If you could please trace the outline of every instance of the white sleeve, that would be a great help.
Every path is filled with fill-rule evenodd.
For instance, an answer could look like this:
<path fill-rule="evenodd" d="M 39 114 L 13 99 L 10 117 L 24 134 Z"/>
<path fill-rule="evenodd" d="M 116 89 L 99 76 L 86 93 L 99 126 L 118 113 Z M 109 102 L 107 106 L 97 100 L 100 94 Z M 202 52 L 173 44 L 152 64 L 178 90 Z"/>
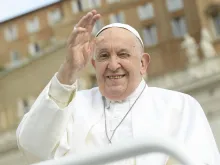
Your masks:
<path fill-rule="evenodd" d="M 205 165 L 220 165 L 220 157 L 219 153 L 213 134 L 203 110 L 199 103 L 194 99 L 190 97 L 191 98 L 188 98 L 189 102 L 187 106 L 188 110 L 189 110 L 190 114 L 188 122 L 188 130 L 187 135 L 185 140 L 185 144 L 187 149 L 187 151 L 190 155 L 196 159 L 201 161 Z"/>
<path fill-rule="evenodd" d="M 16 133 L 17 137 L 17 142 L 20 149 L 22 151 L 29 161 L 29 163 L 45 160 L 65 155 L 70 149 L 70 141 L 68 136 L 72 136 L 73 114 L 72 114 L 74 107 L 72 103 L 69 109 L 68 106 L 59 106 L 51 97 L 51 96 L 57 100 L 64 103 L 67 103 L 71 100 L 69 99 L 75 89 L 66 90 L 59 87 L 61 86 L 56 87 L 57 84 L 52 83 L 56 78 L 55 76 L 51 81 L 45 88 L 41 93 L 31 108 L 31 109 L 23 118 L 18 128 Z M 52 86 L 54 90 L 51 93 Z M 69 92 L 69 96 L 65 95 Z"/>
<path fill-rule="evenodd" d="M 77 90 L 77 80 L 74 84 L 70 85 L 61 84 L 57 78 L 56 73 L 55 75 L 51 81 L 51 85 L 50 85 L 48 94 L 51 99 L 59 106 L 62 108 L 66 107 L 71 102 L 75 95 L 75 93 Z"/>

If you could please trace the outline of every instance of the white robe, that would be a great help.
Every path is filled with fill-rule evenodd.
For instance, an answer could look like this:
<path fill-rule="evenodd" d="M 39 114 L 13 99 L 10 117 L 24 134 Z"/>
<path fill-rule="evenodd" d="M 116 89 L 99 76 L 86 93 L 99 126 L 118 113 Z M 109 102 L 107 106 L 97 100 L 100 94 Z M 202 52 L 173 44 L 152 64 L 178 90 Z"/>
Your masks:
<path fill-rule="evenodd" d="M 90 149 L 86 142 L 88 140 L 92 127 L 99 121 L 103 114 L 103 103 L 101 94 L 98 88 L 93 88 L 89 90 L 79 91 L 67 107 L 61 108 L 49 97 L 48 93 L 51 82 L 49 83 L 39 96 L 29 112 L 25 115 L 17 130 L 17 137 L 18 145 L 30 162 L 42 161 L 49 159 L 55 159 L 70 154 L 76 155 L 80 153 L 83 153 Z M 154 87 L 147 87 L 133 109 L 131 117 L 133 138 L 137 140 L 148 135 L 161 135 L 170 136 L 180 144 L 185 146 L 189 154 L 196 159 L 201 160 L 204 164 L 213 165 L 220 165 L 218 150 L 211 130 L 202 108 L 197 101 L 188 95 L 181 93 Z M 136 158 L 136 165 L 164 165 L 169 157 L 161 154 L 153 154 Z"/>

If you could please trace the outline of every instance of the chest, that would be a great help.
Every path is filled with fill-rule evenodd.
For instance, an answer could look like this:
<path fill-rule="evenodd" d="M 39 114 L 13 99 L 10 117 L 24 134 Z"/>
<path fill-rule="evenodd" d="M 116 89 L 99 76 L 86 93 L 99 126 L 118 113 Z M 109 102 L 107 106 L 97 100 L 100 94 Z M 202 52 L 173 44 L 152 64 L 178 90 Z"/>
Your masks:
<path fill-rule="evenodd" d="M 151 98 L 144 97 L 146 99 L 141 99 L 133 106 L 131 110 L 128 114 L 128 116 L 125 116 L 126 114 L 132 106 L 132 102 L 128 102 L 123 104 L 113 104 L 109 106 L 103 106 L 103 100 L 99 99 L 88 102 L 78 102 L 75 107 L 77 107 L 74 111 L 74 121 L 75 127 L 77 134 L 84 134 L 84 138 L 91 129 L 95 127 L 97 131 L 98 130 L 102 130 L 105 126 L 105 121 L 107 124 L 107 129 L 110 131 L 114 130 L 118 125 L 123 123 L 123 130 L 128 130 L 132 129 L 132 134 L 135 136 L 133 137 L 146 136 L 149 134 L 169 134 L 175 130 L 172 129 L 178 129 L 178 123 L 180 123 L 181 118 L 181 114 L 170 106 L 161 102 L 160 103 L 152 101 Z M 125 117 L 122 123 L 120 123 L 124 117 Z M 106 112 L 104 115 L 104 107 Z"/>

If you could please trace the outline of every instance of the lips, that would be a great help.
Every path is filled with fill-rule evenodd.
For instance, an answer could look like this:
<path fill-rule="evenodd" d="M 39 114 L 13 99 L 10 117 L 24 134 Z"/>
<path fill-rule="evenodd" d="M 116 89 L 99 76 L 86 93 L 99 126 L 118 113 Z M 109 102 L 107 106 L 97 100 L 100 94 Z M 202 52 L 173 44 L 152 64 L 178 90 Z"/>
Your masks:
<path fill-rule="evenodd" d="M 112 79 L 119 79 L 124 77 L 125 75 L 126 74 L 122 75 L 113 75 L 107 76 L 107 78 Z"/>

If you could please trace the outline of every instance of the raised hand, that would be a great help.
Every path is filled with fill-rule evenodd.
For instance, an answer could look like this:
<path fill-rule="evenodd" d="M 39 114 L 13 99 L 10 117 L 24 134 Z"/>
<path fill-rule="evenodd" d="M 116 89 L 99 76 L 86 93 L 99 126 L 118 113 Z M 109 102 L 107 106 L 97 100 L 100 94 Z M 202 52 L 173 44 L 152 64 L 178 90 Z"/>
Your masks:
<path fill-rule="evenodd" d="M 85 67 L 86 65 L 90 60 L 94 47 L 94 42 L 91 37 L 92 34 L 91 34 L 96 21 L 101 17 L 100 14 L 98 14 L 96 10 L 91 10 L 93 11 L 89 12 L 84 16 L 81 19 L 76 25 L 73 30 L 68 39 L 67 43 L 67 47 L 68 53 L 64 62 L 61 66 L 58 72 L 57 77 L 61 83 L 66 84 L 73 84 L 76 80 L 77 77 L 80 73 Z"/>

